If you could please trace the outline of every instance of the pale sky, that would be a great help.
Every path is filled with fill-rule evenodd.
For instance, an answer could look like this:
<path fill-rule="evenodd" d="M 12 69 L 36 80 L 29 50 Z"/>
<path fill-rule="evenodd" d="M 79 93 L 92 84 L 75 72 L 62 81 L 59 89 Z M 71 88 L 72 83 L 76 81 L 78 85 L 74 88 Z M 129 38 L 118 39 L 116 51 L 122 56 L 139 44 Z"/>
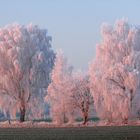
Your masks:
<path fill-rule="evenodd" d="M 140 25 L 140 16 L 139 18 L 140 10 L 140 0 L 0 0 L 0 26 L 2 27 L 8 24 L 15 22 L 26 25 L 26 24 L 31 23 L 39 25 L 42 28 L 48 29 L 49 35 L 51 35 L 53 39 L 52 43 L 52 47 L 55 50 L 61 48 L 66 56 L 74 66 L 77 69 L 81 68 L 82 70 L 86 70 L 88 67 L 88 62 L 95 57 L 95 49 L 96 43 L 100 42 L 100 27 L 103 22 L 107 22 L 113 24 L 116 20 L 121 18 L 126 17 L 131 24 L 135 24 Z"/>

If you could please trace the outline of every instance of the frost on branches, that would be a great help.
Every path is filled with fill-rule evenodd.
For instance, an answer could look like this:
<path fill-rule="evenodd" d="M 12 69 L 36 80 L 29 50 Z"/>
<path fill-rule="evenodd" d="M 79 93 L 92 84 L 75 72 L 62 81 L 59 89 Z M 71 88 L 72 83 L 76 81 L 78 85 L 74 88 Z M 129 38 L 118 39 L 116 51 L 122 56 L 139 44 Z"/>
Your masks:
<path fill-rule="evenodd" d="M 55 56 L 51 48 L 50 42 L 51 38 L 47 34 L 47 30 L 41 29 L 37 26 L 29 25 L 27 27 L 18 25 L 11 25 L 0 29 L 0 86 L 0 107 L 1 111 L 5 114 L 9 113 L 11 118 L 15 118 L 17 113 L 21 114 L 20 115 L 20 120 L 22 123 L 25 119 L 25 115 L 32 117 L 32 119 L 35 117 L 42 117 L 44 114 L 44 106 L 43 99 L 45 95 L 44 91 L 47 87 L 50 81 L 49 75 L 53 66 L 53 62 Z"/>
<path fill-rule="evenodd" d="M 116 22 L 115 26 L 111 26 L 107 24 L 103 24 L 101 31 L 103 36 L 101 43 L 96 46 L 96 56 L 92 63 L 91 63 L 89 67 L 90 83 L 90 87 L 94 100 L 94 104 L 97 112 L 100 118 L 105 119 L 109 121 L 113 121 L 117 120 L 126 123 L 132 111 L 134 99 L 138 92 L 140 76 L 139 72 L 140 70 L 140 62 L 138 58 L 140 58 L 140 29 L 136 27 L 133 27 L 126 22 L 127 21 L 122 19 Z"/>
<path fill-rule="evenodd" d="M 67 60 L 62 53 L 63 52 L 58 52 L 60 53 L 57 53 L 54 66 L 52 73 L 52 80 L 48 87 L 48 93 L 45 99 L 46 102 L 49 102 L 50 106 L 50 110 L 52 117 L 54 123 L 61 124 L 68 122 L 70 124 L 74 123 L 75 118 L 76 120 L 77 114 L 82 116 L 84 121 L 83 124 L 86 124 L 88 120 L 89 114 L 90 106 L 93 102 L 93 100 L 89 90 L 89 83 L 88 76 L 86 76 L 82 73 L 80 72 L 72 73 L 73 67 L 68 64 Z"/>
<path fill-rule="evenodd" d="M 46 97 L 45 96 L 45 101 L 50 103 L 50 112 L 52 116 L 53 122 L 59 124 L 61 124 L 67 122 L 67 121 L 72 122 L 73 120 L 73 108 L 71 107 L 70 96 L 71 89 L 72 83 L 72 66 L 68 65 L 67 59 L 66 59 L 61 51 L 57 53 L 55 61 L 54 66 L 52 73 L 51 80 L 52 80 L 48 87 L 48 93 Z"/>
<path fill-rule="evenodd" d="M 71 95 L 71 101 L 74 106 L 74 107 L 76 110 L 80 110 L 81 113 L 83 117 L 84 122 L 82 123 L 85 124 L 86 124 L 88 120 L 89 116 L 90 106 L 93 105 L 93 98 L 90 92 L 89 83 L 89 79 L 87 75 L 85 75 L 81 72 L 76 72 L 73 77 L 73 85 Z"/>

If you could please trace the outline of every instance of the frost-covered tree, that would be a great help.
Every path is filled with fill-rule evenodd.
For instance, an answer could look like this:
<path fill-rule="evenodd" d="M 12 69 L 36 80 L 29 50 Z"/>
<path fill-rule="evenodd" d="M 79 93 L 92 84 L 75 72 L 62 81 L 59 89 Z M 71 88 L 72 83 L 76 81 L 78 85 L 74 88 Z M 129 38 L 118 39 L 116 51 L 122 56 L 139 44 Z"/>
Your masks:
<path fill-rule="evenodd" d="M 136 58 L 137 54 L 139 57 L 140 43 L 139 39 L 140 37 L 140 29 L 133 27 L 126 22 L 126 20 L 121 20 L 117 21 L 114 27 L 110 25 L 106 24 L 103 24 L 101 31 L 102 32 L 102 36 L 103 38 L 101 43 L 96 46 L 96 56 L 92 63 L 91 63 L 89 67 L 90 83 L 90 88 L 93 95 L 95 108 L 96 108 L 98 115 L 102 118 L 108 119 L 109 121 L 116 120 L 121 120 L 126 122 L 128 119 L 129 115 L 132 110 L 132 103 L 137 90 L 138 84 L 139 79 L 137 78 L 139 75 L 139 71 L 140 69 L 138 68 L 139 64 L 140 64 Z"/>
<path fill-rule="evenodd" d="M 26 26 L 16 25 L 10 25 L 0 29 L 0 100 L 3 102 L 0 102 L 0 109 L 4 112 L 10 112 L 11 116 L 15 115 L 19 112 L 20 116 L 20 120 L 22 123 L 25 119 L 25 115 L 30 115 L 34 113 L 37 115 L 39 114 L 42 108 L 44 95 L 45 94 L 44 90 L 48 85 L 50 81 L 49 75 L 53 66 L 53 62 L 55 56 L 51 48 L 50 41 L 51 37 L 48 36 L 46 30 L 41 29 L 37 26 L 30 25 Z M 33 110 L 36 109 L 36 111 Z"/>
<path fill-rule="evenodd" d="M 64 56 L 62 52 L 61 51 L 57 53 L 55 61 L 54 66 L 52 73 L 51 80 L 52 80 L 48 87 L 48 93 L 46 97 L 45 96 L 45 101 L 49 103 L 50 105 L 50 112 L 52 116 L 53 121 L 58 124 L 61 124 L 67 121 L 71 122 L 73 118 L 73 109 L 71 105 L 70 96 L 71 89 L 72 85 L 72 66 L 69 65 L 66 58 Z"/>
<path fill-rule="evenodd" d="M 75 109 L 78 110 L 76 109 L 80 110 L 81 113 L 83 117 L 84 122 L 82 123 L 85 124 L 86 124 L 88 120 L 89 115 L 90 107 L 93 103 L 93 98 L 90 92 L 89 83 L 89 79 L 87 75 L 85 75 L 81 72 L 76 72 L 73 77 L 73 85 L 71 93 L 71 101 Z"/>

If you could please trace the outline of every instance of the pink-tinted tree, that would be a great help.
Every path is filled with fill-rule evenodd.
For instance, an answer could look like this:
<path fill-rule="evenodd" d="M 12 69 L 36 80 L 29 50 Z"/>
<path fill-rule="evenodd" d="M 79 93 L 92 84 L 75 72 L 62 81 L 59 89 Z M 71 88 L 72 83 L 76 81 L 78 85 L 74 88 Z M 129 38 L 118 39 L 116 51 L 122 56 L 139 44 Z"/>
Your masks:
<path fill-rule="evenodd" d="M 48 83 L 50 82 L 49 75 L 53 66 L 54 54 L 52 50 L 51 51 L 51 46 L 49 41 L 51 38 L 46 34 L 46 30 L 41 30 L 38 26 L 28 25 L 27 27 L 18 25 L 11 25 L 0 29 L 0 85 L 0 97 L 3 102 L 0 102 L 1 111 L 2 110 L 5 112 L 9 111 L 10 112 L 14 112 L 15 115 L 18 111 L 20 114 L 20 120 L 22 123 L 25 119 L 25 115 L 32 114 L 34 109 L 38 107 L 38 112 L 36 112 L 37 115 L 40 111 L 45 92 L 43 93 L 43 89 L 47 88 Z M 40 89 L 42 92 L 39 93 Z M 33 103 L 36 104 L 37 105 L 33 105 Z M 41 104 L 37 104 L 40 102 Z"/>
<path fill-rule="evenodd" d="M 45 101 L 49 103 L 50 105 L 50 112 L 52 116 L 53 121 L 58 124 L 61 124 L 66 122 L 67 121 L 71 122 L 73 118 L 73 109 L 71 105 L 70 99 L 70 95 L 72 84 L 72 66 L 69 65 L 66 58 L 64 56 L 62 52 L 61 51 L 57 53 L 54 66 L 52 73 L 51 80 L 52 80 L 48 87 L 48 93 L 46 97 L 45 96 Z"/>
<path fill-rule="evenodd" d="M 88 76 L 83 74 L 84 73 L 78 72 L 76 72 L 73 76 L 73 87 L 71 93 L 71 101 L 73 105 L 76 110 L 80 110 L 81 113 L 83 117 L 84 122 L 82 123 L 85 125 L 87 123 L 89 115 L 90 107 L 93 103 L 93 98 L 90 92 L 89 84 L 89 80 Z"/>
<path fill-rule="evenodd" d="M 139 70 L 138 68 L 139 64 L 136 59 L 136 55 L 139 49 L 139 43 L 138 39 L 140 36 L 138 33 L 140 29 L 134 28 L 133 28 L 124 20 L 118 20 L 113 28 L 112 26 L 105 24 L 103 24 L 102 29 L 102 33 L 103 39 L 101 43 L 97 45 L 96 50 L 96 56 L 92 63 L 91 63 L 89 67 L 90 83 L 90 88 L 93 95 L 95 108 L 96 108 L 98 115 L 102 118 L 108 119 L 110 121 L 117 120 L 115 119 L 122 120 L 124 121 L 122 122 L 127 122 L 130 113 L 132 108 L 132 104 L 137 88 L 139 79 L 137 77 L 139 74 Z"/>

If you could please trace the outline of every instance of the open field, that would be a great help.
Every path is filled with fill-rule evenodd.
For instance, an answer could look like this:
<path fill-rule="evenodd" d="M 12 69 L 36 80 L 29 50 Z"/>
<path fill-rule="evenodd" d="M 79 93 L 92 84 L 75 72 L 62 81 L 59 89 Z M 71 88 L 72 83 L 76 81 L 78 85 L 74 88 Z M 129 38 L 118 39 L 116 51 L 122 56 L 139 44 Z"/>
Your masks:
<path fill-rule="evenodd" d="M 59 140 L 140 140 L 140 126 L 105 126 L 99 127 L 86 127 L 68 128 L 0 128 L 0 140 L 56 140 L 54 139 Z"/>

